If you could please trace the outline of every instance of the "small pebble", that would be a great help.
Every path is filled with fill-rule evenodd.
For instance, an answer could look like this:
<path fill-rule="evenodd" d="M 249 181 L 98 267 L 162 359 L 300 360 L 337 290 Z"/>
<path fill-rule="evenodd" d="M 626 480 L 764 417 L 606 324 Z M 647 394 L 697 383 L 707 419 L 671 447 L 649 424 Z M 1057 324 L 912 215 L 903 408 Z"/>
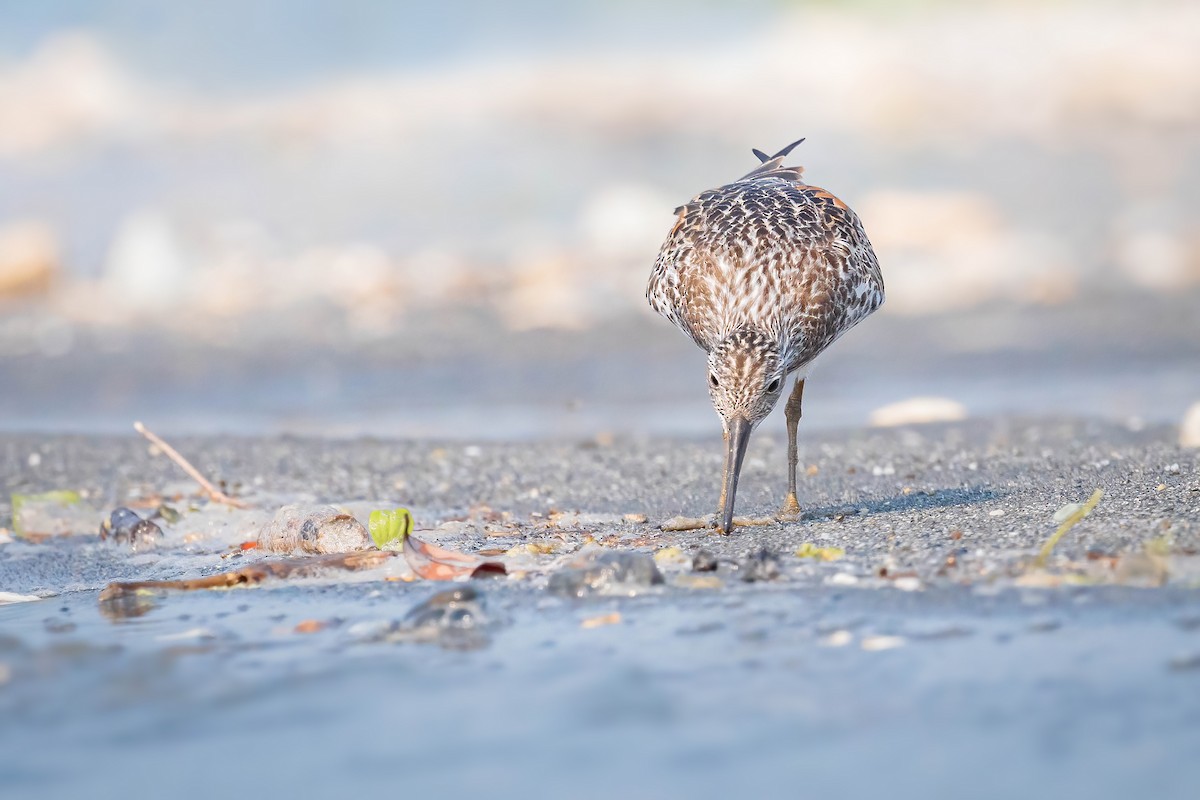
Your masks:
<path fill-rule="evenodd" d="M 1027 630 L 1032 633 L 1045 633 L 1057 630 L 1061 627 L 1061 622 L 1055 619 L 1049 618 L 1043 618 L 1032 621 L 1027 627 Z"/>
<path fill-rule="evenodd" d="M 678 516 L 669 519 L 660 524 L 660 529 L 666 532 L 676 532 L 708 528 L 713 526 L 716 515 L 708 515 L 706 516 L 697 518 Z"/>
<path fill-rule="evenodd" d="M 712 572 L 718 570 L 718 561 L 715 555 L 709 551 L 704 549 L 700 549 L 695 554 L 692 561 L 692 569 L 696 572 Z"/>
<path fill-rule="evenodd" d="M 100 528 L 100 537 L 102 541 L 111 537 L 115 542 L 129 544 L 135 546 L 153 544 L 164 535 L 157 524 L 149 520 L 142 519 L 137 513 L 126 507 L 117 507 L 111 514 L 109 520 Z"/>
<path fill-rule="evenodd" d="M 412 609 L 400 624 L 392 626 L 383 637 L 384 641 L 401 642 L 432 643 L 447 649 L 462 650 L 475 650 L 487 645 L 489 640 L 485 630 L 490 623 L 484 608 L 484 600 L 482 594 L 472 587 L 461 587 L 436 593 Z"/>
<path fill-rule="evenodd" d="M 818 642 L 821 646 L 828 647 L 843 647 L 850 644 L 853 640 L 853 634 L 847 630 L 842 629 L 834 631 L 823 637 Z"/>
<path fill-rule="evenodd" d="M 547 588 L 550 593 L 570 597 L 585 597 L 591 595 L 620 595 L 631 596 L 660 585 L 664 582 L 653 557 L 645 553 L 629 551 L 606 551 L 596 550 L 581 554 L 549 577 Z"/>
<path fill-rule="evenodd" d="M 1200 670 L 1200 654 L 1193 655 L 1174 658 L 1169 662 L 1169 670 L 1178 672 Z"/>
<path fill-rule="evenodd" d="M 1065 504 L 1056 510 L 1052 517 L 1052 521 L 1057 524 L 1061 524 L 1067 519 L 1078 512 L 1084 507 L 1084 503 L 1077 503 L 1073 502 Z"/>
<path fill-rule="evenodd" d="M 761 549 L 749 555 L 740 565 L 742 581 L 748 582 L 769 581 L 779 577 L 781 573 L 780 563 L 777 557 L 766 549 Z"/>

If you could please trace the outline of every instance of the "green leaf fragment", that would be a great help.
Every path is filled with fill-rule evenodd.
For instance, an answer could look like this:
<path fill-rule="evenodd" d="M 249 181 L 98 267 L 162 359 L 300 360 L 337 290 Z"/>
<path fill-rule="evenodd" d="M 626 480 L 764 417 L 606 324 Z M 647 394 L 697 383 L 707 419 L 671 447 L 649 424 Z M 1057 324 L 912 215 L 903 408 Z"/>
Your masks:
<path fill-rule="evenodd" d="M 180 512 L 174 508 L 166 504 L 162 504 L 156 509 L 155 514 L 162 519 L 168 524 L 172 525 L 177 523 L 181 517 Z"/>
<path fill-rule="evenodd" d="M 413 517 L 407 508 L 398 508 L 390 510 L 375 510 L 370 513 L 368 524 L 368 529 L 372 539 L 378 548 L 383 549 L 388 546 L 401 544 L 412 531 L 413 525 Z"/>
<path fill-rule="evenodd" d="M 1149 556 L 1153 558 L 1166 558 L 1170 556 L 1173 544 L 1173 538 L 1169 534 L 1146 541 L 1144 547 L 1144 552 Z"/>
<path fill-rule="evenodd" d="M 823 561 L 831 561 L 839 559 L 845 555 L 844 549 L 839 547 L 817 547 L 811 542 L 804 542 L 795 552 L 795 556 L 802 558 L 812 558 Z"/>

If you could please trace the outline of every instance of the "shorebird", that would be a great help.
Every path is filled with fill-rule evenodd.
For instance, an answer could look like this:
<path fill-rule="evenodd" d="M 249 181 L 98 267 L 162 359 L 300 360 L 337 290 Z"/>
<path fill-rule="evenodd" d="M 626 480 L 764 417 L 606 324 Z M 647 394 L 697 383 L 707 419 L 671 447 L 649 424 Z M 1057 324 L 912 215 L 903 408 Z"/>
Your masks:
<path fill-rule="evenodd" d="M 774 408 L 790 375 L 797 376 L 785 408 L 788 437 L 788 493 L 780 516 L 796 518 L 800 511 L 796 494 L 797 432 L 805 380 L 815 358 L 884 302 L 884 287 L 876 256 L 858 215 L 831 193 L 802 181 L 802 167 L 785 167 L 783 161 L 803 138 L 770 156 L 754 148 L 761 165 L 737 181 L 703 192 L 675 211 L 677 218 L 660 251 L 648 283 L 647 298 L 652 308 L 694 340 L 708 355 L 708 390 L 723 425 L 726 450 L 717 525 L 725 533 L 731 532 L 738 477 L 751 432 Z"/>

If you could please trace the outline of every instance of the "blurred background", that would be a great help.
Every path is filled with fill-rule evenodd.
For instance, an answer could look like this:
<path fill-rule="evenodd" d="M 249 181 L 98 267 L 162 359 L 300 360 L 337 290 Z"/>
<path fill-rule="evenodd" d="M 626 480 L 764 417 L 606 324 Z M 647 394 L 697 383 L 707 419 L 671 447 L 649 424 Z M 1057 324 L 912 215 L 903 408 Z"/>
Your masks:
<path fill-rule="evenodd" d="M 124 431 L 139 417 L 160 431 L 504 438 L 641 434 L 716 435 L 700 350 L 645 307 L 644 284 L 676 205 L 755 166 L 750 147 L 772 150 L 805 135 L 792 160 L 861 213 L 884 269 L 888 304 L 826 355 L 806 392 L 805 425 L 832 426 L 998 414 L 1085 414 L 1141 424 L 1176 423 L 1200 396 L 1200 9 L 1195 2 L 1008 2 L 711 0 L 657 3 L 463 0 L 441 4 L 298 0 L 164 4 L 139 0 L 0 1 L 0 427 L 13 430 Z"/>

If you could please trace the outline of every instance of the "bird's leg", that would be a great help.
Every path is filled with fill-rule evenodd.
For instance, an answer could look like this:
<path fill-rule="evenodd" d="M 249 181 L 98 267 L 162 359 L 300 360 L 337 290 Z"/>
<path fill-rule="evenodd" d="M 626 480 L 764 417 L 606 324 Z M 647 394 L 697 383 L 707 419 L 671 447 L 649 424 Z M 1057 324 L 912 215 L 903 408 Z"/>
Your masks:
<path fill-rule="evenodd" d="M 800 511 L 796 491 L 796 474 L 798 458 L 797 437 L 797 427 L 801 416 L 802 396 L 805 383 L 804 379 L 798 379 L 795 383 L 791 394 L 785 406 L 785 414 L 788 436 L 788 493 L 783 507 L 780 512 L 779 517 L 794 519 L 799 516 Z"/>

